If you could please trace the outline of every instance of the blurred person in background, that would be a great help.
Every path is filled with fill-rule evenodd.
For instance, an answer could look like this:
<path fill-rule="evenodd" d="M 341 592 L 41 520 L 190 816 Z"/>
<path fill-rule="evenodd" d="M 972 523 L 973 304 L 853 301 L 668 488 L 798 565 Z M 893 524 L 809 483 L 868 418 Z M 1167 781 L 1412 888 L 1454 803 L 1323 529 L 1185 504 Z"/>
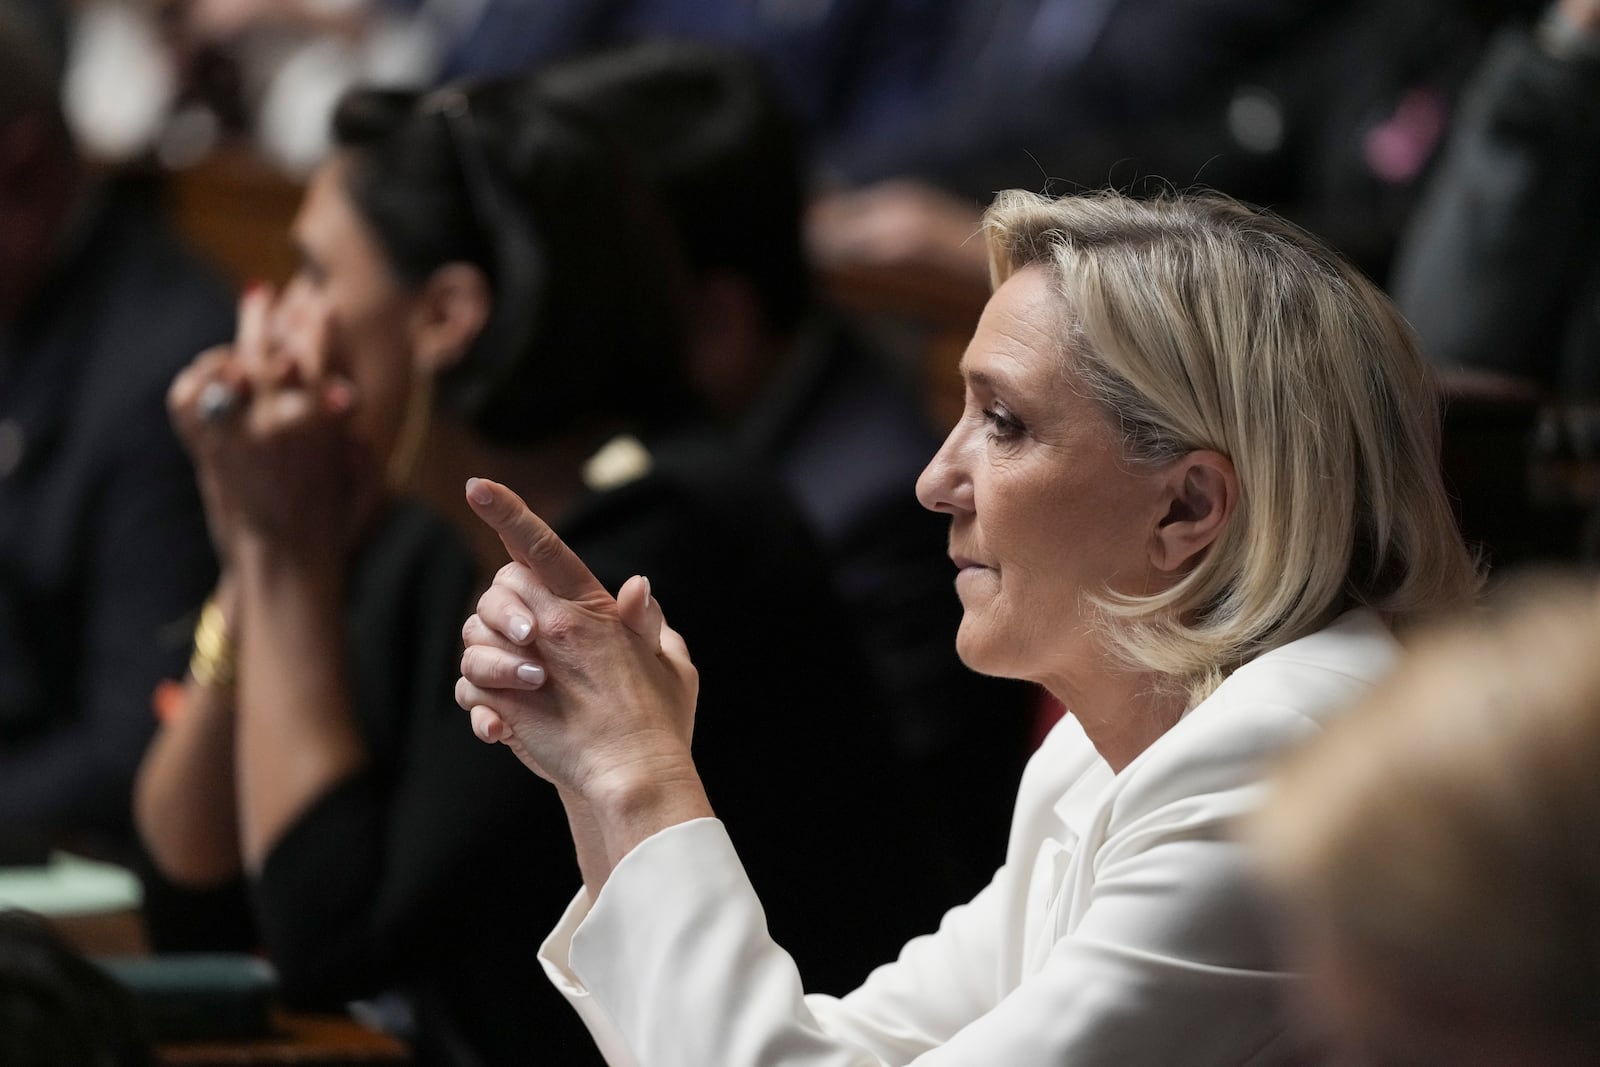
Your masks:
<path fill-rule="evenodd" d="M 1420 334 L 1426 352 L 1452 388 L 1468 399 L 1549 405 L 1531 457 L 1524 439 L 1507 442 L 1520 461 L 1509 470 L 1511 499 L 1465 497 L 1498 561 L 1515 563 L 1533 557 L 1600 559 L 1600 502 L 1593 475 L 1581 473 L 1600 459 L 1600 217 L 1589 201 L 1600 184 L 1600 1 L 1558 0 L 1533 25 L 1513 21 L 1502 29 L 1472 80 L 1453 125 L 1447 150 L 1406 230 L 1391 284 L 1397 300 Z M 1525 462 L 1530 458 L 1556 475 L 1531 500 Z"/>
<path fill-rule="evenodd" d="M 457 25 L 475 11 L 473 0 L 434 0 L 417 5 L 366 0 L 80 0 L 74 21 L 67 75 L 66 110 L 76 133 L 95 157 L 113 161 L 154 159 L 173 169 L 193 164 L 229 141 L 245 138 L 266 161 L 293 178 L 305 178 L 328 151 L 328 122 L 340 95 L 357 83 L 425 87 L 437 81 L 442 49 Z"/>
<path fill-rule="evenodd" d="M 1600 811 L 1600 596 L 1592 580 L 1545 578 L 1501 591 L 1512 594 L 1488 616 L 1462 620 L 1419 644 L 1397 673 L 1281 768 L 1261 811 L 1246 825 L 1268 881 L 1282 895 L 1288 942 L 1308 975 L 1299 997 L 1305 1021 L 1344 1063 L 1369 1067 L 1575 1067 L 1600 1062 L 1600 857 L 1593 840 Z"/>
<path fill-rule="evenodd" d="M 1586 199 L 1600 184 L 1600 0 L 1562 0 L 1551 5 L 1537 25 L 1507 24 L 1479 68 L 1453 124 L 1449 145 L 1409 226 L 1391 287 L 1419 333 L 1429 358 L 1449 374 L 1498 376 L 1574 402 L 1600 403 L 1600 214 L 1587 209 Z"/>
<path fill-rule="evenodd" d="M 1329 241 L 1376 278 L 1385 276 L 1395 237 L 1438 145 L 1454 98 L 1494 20 L 1527 0 L 1434 0 L 1398 5 L 1382 0 L 1341 0 L 1335 4 L 1250 0 L 1197 4 L 1176 0 L 1011 0 L 963 8 L 963 22 L 948 34 L 937 94 L 916 121 L 862 144 L 831 175 L 839 185 L 820 199 L 808 226 L 812 248 L 821 263 L 940 272 L 983 284 L 982 241 L 973 240 L 978 214 L 995 190 L 1013 186 L 1062 192 L 1110 184 L 1137 192 L 1202 186 L 1271 206 Z"/>
<path fill-rule="evenodd" d="M 525 917 L 559 912 L 574 870 L 567 828 L 527 774 L 460 730 L 450 691 L 459 668 L 461 611 L 498 564 L 499 543 L 479 524 L 454 523 L 467 471 L 488 470 L 522 488 L 617 588 L 640 566 L 686 604 L 684 626 L 729 673 L 706 691 L 704 748 L 708 779 L 753 842 L 750 875 L 770 888 L 773 926 L 814 947 L 805 966 L 827 987 L 858 981 L 881 944 L 935 913 L 915 889 L 850 927 L 833 922 L 863 886 L 800 861 L 816 848 L 836 856 L 839 870 L 866 870 L 865 842 L 843 830 L 865 809 L 887 824 L 897 818 L 899 772 L 880 695 L 806 528 L 777 483 L 709 433 L 683 377 L 684 274 L 669 225 L 610 138 L 523 79 L 428 94 L 372 90 L 349 94 L 335 117 L 335 153 L 315 173 L 292 231 L 302 265 L 280 298 L 259 288 L 245 298 L 236 343 L 198 357 L 172 386 L 171 411 L 194 455 L 225 570 L 200 625 L 186 695 L 153 744 L 138 781 L 138 824 L 165 876 L 197 892 L 245 883 L 261 940 L 294 1002 L 324 1006 L 371 997 L 427 1064 L 592 1063 L 596 1055 L 558 998 L 527 990 L 523 975 L 541 925 Z M 934 887 L 934 858 L 908 848 L 881 858 L 884 873 Z M 819 784 L 807 772 L 849 737 L 839 776 Z M 499 914 L 473 913 L 465 904 L 487 885 L 506 895 Z M 527 853 L 508 859 L 497 844 L 509 832 L 523 837 Z M 407 491 L 441 503 L 442 516 L 406 499 Z"/>
<path fill-rule="evenodd" d="M 1199 118 L 1221 103 L 1256 57 L 1280 49 L 1318 21 L 1319 6 L 1299 0 L 1228 0 L 1199 7 L 1179 0 L 1002 0 L 986 5 L 953 5 L 942 40 L 940 90 L 917 120 L 861 146 L 839 167 L 853 185 L 909 174 L 959 194 L 986 197 L 1001 188 L 1039 186 L 1047 177 L 1090 187 L 1117 181 L 1117 163 L 1171 177 L 1174 163 L 1202 163 L 1226 143 L 1209 122 L 1201 129 Z"/>
<path fill-rule="evenodd" d="M 75 79 L 83 106 L 75 110 L 112 154 L 142 151 L 158 141 L 171 161 L 190 160 L 228 130 L 249 134 L 270 160 L 296 174 L 310 170 L 326 146 L 326 120 L 341 91 L 358 82 L 419 86 L 516 74 L 532 67 L 627 42 L 661 35 L 741 47 L 758 53 L 823 150 L 874 138 L 911 120 L 933 83 L 941 29 L 958 6 L 946 0 L 909 4 L 871 0 L 777 4 L 748 0 L 630 0 L 624 3 L 562 0 L 88 0 Z"/>
<path fill-rule="evenodd" d="M 655 41 L 610 50 L 543 69 L 539 77 L 546 91 L 597 118 L 628 147 L 672 215 L 690 266 L 689 366 L 691 378 L 711 409 L 735 427 L 741 444 L 775 467 L 827 551 L 831 574 L 844 603 L 858 621 L 884 687 L 912 775 L 913 806 L 940 828 L 935 853 L 948 872 L 945 897 L 956 900 L 977 891 L 993 870 L 1025 754 L 1029 687 L 981 676 L 962 665 L 948 639 L 961 611 L 949 588 L 945 525 L 907 491 L 940 440 L 906 374 L 831 312 L 815 292 L 801 240 L 805 174 L 801 132 L 757 58 L 740 50 L 685 41 Z"/>
<path fill-rule="evenodd" d="M 233 300 L 211 272 L 165 228 L 151 192 L 129 179 L 91 173 L 82 163 L 60 113 L 58 68 L 46 17 L 63 14 L 52 5 L 3 0 L 0 9 L 0 228 L 0 850 L 36 860 L 49 845 L 69 845 L 125 862 L 131 857 L 130 788 L 153 723 L 150 700 L 159 681 L 181 670 L 194 611 L 216 576 L 193 471 L 165 416 L 165 387 L 190 354 L 229 335 Z"/>

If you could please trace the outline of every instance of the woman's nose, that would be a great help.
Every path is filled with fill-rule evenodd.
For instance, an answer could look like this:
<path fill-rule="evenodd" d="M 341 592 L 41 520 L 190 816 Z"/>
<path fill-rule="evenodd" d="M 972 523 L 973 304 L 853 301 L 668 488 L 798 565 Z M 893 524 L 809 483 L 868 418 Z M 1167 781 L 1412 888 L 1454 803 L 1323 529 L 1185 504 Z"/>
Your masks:
<path fill-rule="evenodd" d="M 962 461 L 962 428 L 960 423 L 952 430 L 917 480 L 916 491 L 919 502 L 928 510 L 950 514 L 969 509 L 971 497 L 970 486 Z"/>

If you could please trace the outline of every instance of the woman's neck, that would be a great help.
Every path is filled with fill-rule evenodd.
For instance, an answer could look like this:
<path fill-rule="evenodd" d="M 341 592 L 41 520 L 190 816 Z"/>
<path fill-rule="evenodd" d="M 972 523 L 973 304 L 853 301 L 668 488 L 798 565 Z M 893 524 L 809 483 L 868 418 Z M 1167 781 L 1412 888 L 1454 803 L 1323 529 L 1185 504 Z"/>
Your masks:
<path fill-rule="evenodd" d="M 1187 708 L 1187 692 L 1181 689 L 1174 691 L 1162 676 L 1147 672 L 1134 672 L 1111 668 L 1094 673 L 1088 684 L 1080 684 L 1071 678 L 1061 677 L 1042 680 L 1042 684 L 1074 716 L 1097 751 L 1115 773 L 1119 773 L 1179 720 Z"/>

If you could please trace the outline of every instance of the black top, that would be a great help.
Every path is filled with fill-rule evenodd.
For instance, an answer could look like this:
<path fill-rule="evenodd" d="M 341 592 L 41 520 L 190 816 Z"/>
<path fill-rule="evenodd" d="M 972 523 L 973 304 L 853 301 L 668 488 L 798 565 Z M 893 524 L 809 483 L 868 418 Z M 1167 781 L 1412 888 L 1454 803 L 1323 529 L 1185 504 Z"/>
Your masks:
<path fill-rule="evenodd" d="M 452 696 L 459 669 L 461 623 L 470 611 L 478 586 L 472 555 L 451 528 L 419 506 L 396 507 L 356 563 L 347 591 L 349 686 L 370 763 L 311 805 L 270 852 L 251 891 L 261 939 L 291 1003 L 323 1008 L 397 989 L 415 1000 L 422 1062 L 500 1063 L 547 1042 L 543 1025 L 564 1023 L 533 1003 L 533 952 L 542 910 L 571 887 L 577 874 L 570 847 L 556 850 L 544 824 L 561 816 L 549 789 L 506 751 L 479 742 Z M 574 1047 L 581 1035 L 563 1026 Z"/>
<path fill-rule="evenodd" d="M 731 458 L 724 448 L 704 439 L 657 450 L 651 476 L 583 503 L 559 529 L 613 592 L 632 574 L 646 574 L 670 624 L 684 636 L 701 678 L 693 751 L 713 807 L 725 823 L 766 909 L 773 937 L 795 955 L 809 991 L 843 993 L 858 985 L 872 967 L 890 960 L 909 936 L 930 931 L 953 899 L 943 878 L 947 858 L 935 847 L 941 826 L 926 825 L 896 745 L 891 707 L 863 650 L 856 617 L 839 605 L 826 557 L 800 514 L 764 470 Z"/>
<path fill-rule="evenodd" d="M 291 1002 L 322 1006 L 399 990 L 415 1010 L 421 1063 L 592 1064 L 601 1062 L 576 1017 L 540 975 L 536 948 L 581 884 L 565 819 L 554 792 L 504 749 L 479 742 L 452 697 L 460 656 L 460 627 L 478 592 L 472 562 L 453 530 L 415 505 L 396 508 L 360 561 L 349 586 L 349 661 L 360 729 L 373 757 L 368 769 L 339 784 L 309 808 L 271 852 L 251 892 L 261 936 Z M 581 501 L 558 529 L 610 589 L 643 572 L 702 673 L 694 749 L 713 804 L 726 822 L 769 909 L 774 935 L 795 951 L 810 987 L 843 991 L 892 954 L 908 936 L 930 929 L 946 900 L 921 899 L 903 887 L 936 882 L 914 876 L 936 859 L 909 836 L 881 702 L 803 528 L 765 477 L 735 465 L 718 446 L 699 442 L 658 449 L 648 476 Z"/>
<path fill-rule="evenodd" d="M 222 285 L 163 228 L 153 207 L 128 188 L 112 187 L 94 206 L 78 232 L 75 250 L 21 319 L 0 330 L 0 837 L 90 835 L 100 844 L 130 838 L 129 801 L 132 778 L 153 725 L 151 694 L 159 679 L 179 675 L 188 652 L 189 617 L 214 580 L 214 564 L 193 473 L 167 421 L 163 397 L 172 378 L 195 355 L 232 334 L 232 299 Z"/>

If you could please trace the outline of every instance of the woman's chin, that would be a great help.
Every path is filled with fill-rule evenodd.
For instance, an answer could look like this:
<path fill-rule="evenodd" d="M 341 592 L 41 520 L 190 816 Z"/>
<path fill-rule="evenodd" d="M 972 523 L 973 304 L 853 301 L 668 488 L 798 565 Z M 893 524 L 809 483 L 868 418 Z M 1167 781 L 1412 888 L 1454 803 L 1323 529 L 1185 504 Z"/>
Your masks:
<path fill-rule="evenodd" d="M 992 640 L 983 631 L 982 623 L 974 618 L 970 612 L 964 615 L 956 636 L 956 651 L 959 659 L 970 669 L 981 674 L 996 676 L 1005 676 L 995 652 Z"/>

